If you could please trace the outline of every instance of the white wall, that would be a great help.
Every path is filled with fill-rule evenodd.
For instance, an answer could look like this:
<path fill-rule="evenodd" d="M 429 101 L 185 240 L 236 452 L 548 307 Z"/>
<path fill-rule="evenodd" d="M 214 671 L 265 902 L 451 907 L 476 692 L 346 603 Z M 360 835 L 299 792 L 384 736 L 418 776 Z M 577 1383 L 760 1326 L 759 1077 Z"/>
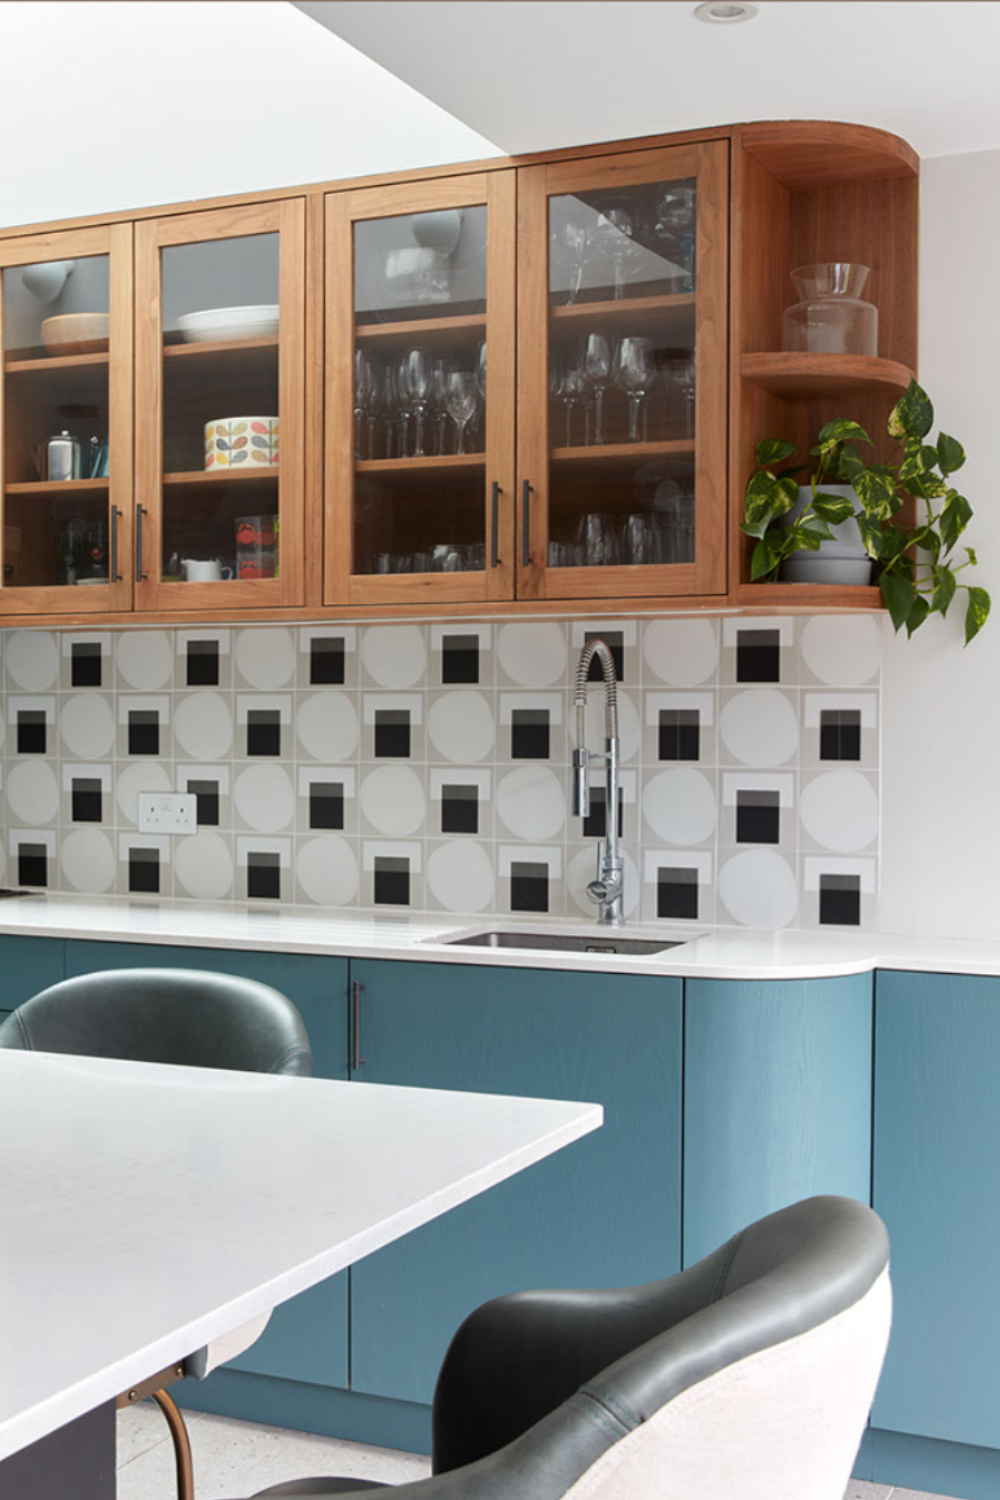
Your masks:
<path fill-rule="evenodd" d="M 933 159 L 924 164 L 921 224 L 920 378 L 934 400 L 938 422 L 964 444 L 970 457 L 960 479 L 976 513 L 968 537 L 981 556 L 977 579 L 993 594 L 995 614 L 978 639 L 963 651 L 960 602 L 951 619 L 929 621 L 913 640 L 894 639 L 887 625 L 882 678 L 883 732 L 882 927 L 897 931 L 1000 936 L 1000 489 L 995 458 L 1000 432 L 996 377 L 1000 332 L 1000 150 Z"/>

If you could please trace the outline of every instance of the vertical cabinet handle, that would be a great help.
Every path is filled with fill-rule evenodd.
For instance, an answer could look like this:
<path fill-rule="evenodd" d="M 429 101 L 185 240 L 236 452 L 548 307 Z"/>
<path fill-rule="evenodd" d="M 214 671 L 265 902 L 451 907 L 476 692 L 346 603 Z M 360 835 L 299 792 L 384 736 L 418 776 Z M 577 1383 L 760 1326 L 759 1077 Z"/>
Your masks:
<path fill-rule="evenodd" d="M 352 988 L 352 1028 L 353 1042 L 352 1071 L 357 1072 L 364 1063 L 365 1059 L 361 1052 L 360 1013 L 360 996 L 365 987 L 362 983 L 354 980 Z"/>
<path fill-rule="evenodd" d="M 499 482 L 493 481 L 491 489 L 491 527 L 490 568 L 496 568 L 499 561 L 498 552 L 499 500 L 502 492 Z"/>
<path fill-rule="evenodd" d="M 119 582 L 122 576 L 118 570 L 118 524 L 121 512 L 117 506 L 111 505 L 111 521 L 109 563 L 110 580 L 112 584 Z"/>
<path fill-rule="evenodd" d="M 143 517 L 148 513 L 141 504 L 137 504 L 136 509 L 135 544 L 135 582 L 141 582 L 147 578 L 147 574 L 142 571 L 143 545 Z"/>
<path fill-rule="evenodd" d="M 522 487 L 522 560 L 523 566 L 528 567 L 531 563 L 530 543 L 531 539 L 530 526 L 530 499 L 532 491 L 532 487 L 529 481 L 525 480 Z"/>

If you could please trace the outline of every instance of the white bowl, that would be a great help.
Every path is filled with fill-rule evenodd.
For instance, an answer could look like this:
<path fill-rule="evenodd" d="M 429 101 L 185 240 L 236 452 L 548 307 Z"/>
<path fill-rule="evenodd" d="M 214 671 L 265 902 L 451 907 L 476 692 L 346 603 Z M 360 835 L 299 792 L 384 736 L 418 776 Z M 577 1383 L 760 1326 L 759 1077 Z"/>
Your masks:
<path fill-rule="evenodd" d="M 208 342 L 269 337 L 277 334 L 279 327 L 279 305 L 252 305 L 201 310 L 177 317 L 177 326 L 186 342 Z"/>

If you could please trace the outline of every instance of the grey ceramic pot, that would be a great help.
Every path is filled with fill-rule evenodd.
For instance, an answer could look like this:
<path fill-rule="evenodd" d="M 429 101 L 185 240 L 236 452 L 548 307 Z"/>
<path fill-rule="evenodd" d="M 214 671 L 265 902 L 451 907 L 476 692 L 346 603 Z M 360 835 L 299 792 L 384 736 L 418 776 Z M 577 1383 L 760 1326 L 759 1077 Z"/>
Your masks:
<path fill-rule="evenodd" d="M 793 583 L 863 585 L 871 583 L 872 561 L 866 553 L 855 520 L 851 519 L 832 527 L 833 539 L 821 542 L 817 552 L 800 552 L 785 560 L 781 569 L 781 581 Z M 799 486 L 799 500 L 789 513 L 789 519 L 794 520 L 804 511 L 812 496 L 811 487 Z M 857 502 L 851 485 L 822 484 L 821 492 L 845 497 Z"/>

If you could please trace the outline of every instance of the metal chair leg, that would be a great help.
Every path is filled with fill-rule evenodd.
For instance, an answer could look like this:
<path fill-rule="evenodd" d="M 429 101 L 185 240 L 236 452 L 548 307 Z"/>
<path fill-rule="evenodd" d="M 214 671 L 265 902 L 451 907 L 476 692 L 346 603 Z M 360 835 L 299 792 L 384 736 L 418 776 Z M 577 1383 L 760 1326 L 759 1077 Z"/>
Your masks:
<path fill-rule="evenodd" d="M 171 1397 L 163 1389 L 150 1393 L 162 1412 L 170 1430 L 175 1453 L 177 1484 L 177 1500 L 194 1500 L 194 1478 L 192 1453 L 189 1435 L 181 1412 Z"/>

